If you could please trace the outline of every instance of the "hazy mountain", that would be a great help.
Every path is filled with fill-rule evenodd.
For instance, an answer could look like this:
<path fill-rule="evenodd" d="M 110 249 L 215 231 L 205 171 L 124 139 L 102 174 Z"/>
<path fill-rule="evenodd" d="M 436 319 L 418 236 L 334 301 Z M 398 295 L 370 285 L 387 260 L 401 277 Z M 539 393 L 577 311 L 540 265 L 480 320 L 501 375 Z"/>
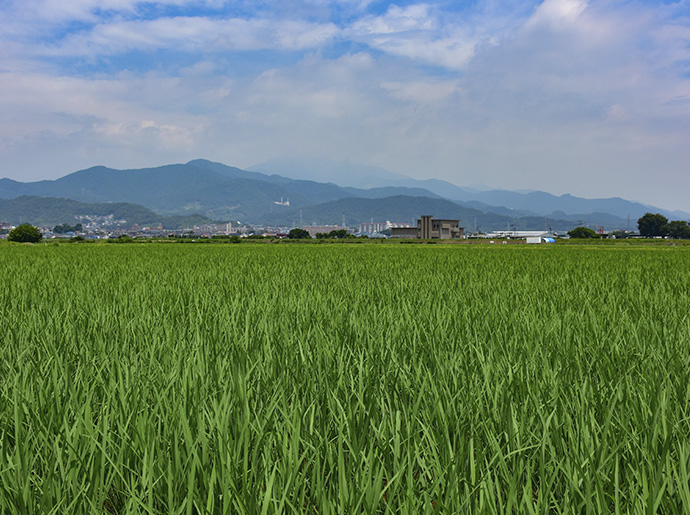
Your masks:
<path fill-rule="evenodd" d="M 22 223 L 44 226 L 54 226 L 62 223 L 75 224 L 77 215 L 92 215 L 103 216 L 112 215 L 117 220 L 126 220 L 128 224 L 152 225 L 162 224 L 165 229 L 176 229 L 211 222 L 208 218 L 200 215 L 180 216 L 181 215 L 163 216 L 137 204 L 127 203 L 84 203 L 69 199 L 48 197 L 23 196 L 7 200 L 0 199 L 0 220 L 7 221 L 14 225 Z"/>
<path fill-rule="evenodd" d="M 513 191 L 490 189 L 482 185 L 470 187 L 460 187 L 447 181 L 435 179 L 418 180 L 380 168 L 364 166 L 343 162 L 323 160 L 274 159 L 251 168 L 266 173 L 276 173 L 289 177 L 309 177 L 321 180 L 330 180 L 342 186 L 364 187 L 369 188 L 383 185 L 427 190 L 441 197 L 462 202 L 466 205 L 475 207 L 483 211 L 490 211 L 510 216 L 544 216 L 554 218 L 554 212 L 562 212 L 570 217 L 575 216 L 579 219 L 588 214 L 607 213 L 626 221 L 629 216 L 634 227 L 638 218 L 648 211 L 661 213 L 671 219 L 690 219 L 690 213 L 679 211 L 672 211 L 615 197 L 611 198 L 585 199 L 566 194 L 559 196 L 540 191 L 528 190 Z"/>
<path fill-rule="evenodd" d="M 637 218 L 648 211 L 660 212 L 673 219 L 690 218 L 687 213 L 675 213 L 618 198 L 608 199 L 584 199 L 566 195 L 559 197 L 540 191 L 513 192 L 509 191 L 466 189 L 437 179 L 417 180 L 376 168 L 340 163 L 342 167 L 338 180 L 343 184 L 363 184 L 369 174 L 368 183 L 376 186 L 366 189 L 287 177 L 268 168 L 281 163 L 270 162 L 263 165 L 264 171 L 251 171 L 199 159 L 185 164 L 176 164 L 144 169 L 117 170 L 99 166 L 76 172 L 55 180 L 24 183 L 7 179 L 0 180 L 0 198 L 12 199 L 23 195 L 60 198 L 92 203 L 127 203 L 138 204 L 163 215 L 188 215 L 197 213 L 216 220 L 239 220 L 250 223 L 281 220 L 288 224 L 299 220 L 300 208 L 303 221 L 307 213 L 313 214 L 315 220 L 341 222 L 343 213 L 350 224 L 355 224 L 380 216 L 390 220 L 399 215 L 413 219 L 421 213 L 462 219 L 467 228 L 504 229 L 513 224 L 522 227 L 528 222 L 534 228 L 555 227 L 556 220 L 573 227 L 581 222 L 590 226 L 604 225 L 607 229 L 635 227 Z M 415 198 L 424 198 L 428 205 L 420 212 Z M 368 204 L 356 203 L 353 199 L 376 199 L 380 201 Z M 394 204 L 382 200 L 391 197 L 399 198 Z M 452 206 L 455 214 L 442 215 Z M 281 200 L 289 202 L 290 206 L 276 204 Z M 401 199 L 410 204 L 408 208 L 403 208 Z M 378 210 L 371 211 L 373 204 L 378 204 Z M 332 203 L 343 199 L 342 205 Z"/>
<path fill-rule="evenodd" d="M 418 180 L 374 166 L 361 165 L 344 161 L 332 161 L 324 159 L 303 159 L 292 158 L 288 159 L 274 159 L 249 167 L 249 170 L 270 174 L 277 174 L 295 179 L 306 179 L 325 182 L 333 182 L 344 187 L 368 190 L 374 188 L 388 187 L 405 188 L 427 191 L 430 197 L 438 196 L 444 198 L 459 199 L 468 194 L 483 190 L 482 186 L 470 188 L 461 188 L 449 182 L 436 179 Z"/>
<path fill-rule="evenodd" d="M 530 211 L 538 215 L 551 216 L 555 212 L 560 212 L 572 215 L 591 213 L 607 213 L 622 218 L 631 217 L 634 221 L 648 211 L 659 212 L 669 217 L 676 217 L 680 214 L 659 208 L 619 198 L 584 199 L 567 194 L 559 196 L 539 191 L 523 193 L 499 190 L 490 190 L 465 195 L 461 197 L 454 197 L 458 200 L 481 202 L 489 206 L 501 206 L 520 211 Z M 685 212 L 684 217 L 690 216 Z"/>
<path fill-rule="evenodd" d="M 442 197 L 422 188 L 414 188 L 389 186 L 390 187 L 377 187 L 363 190 L 355 188 L 344 188 L 347 192 L 351 193 L 352 197 L 362 198 L 379 199 L 392 196 L 404 195 L 405 196 L 414 197 L 443 198 Z"/>
<path fill-rule="evenodd" d="M 339 186 L 362 189 L 367 189 L 394 185 L 399 186 L 407 186 L 403 183 L 411 178 L 377 167 L 357 164 L 346 161 L 334 161 L 322 159 L 285 158 L 283 159 L 274 159 L 249 167 L 248 170 L 272 174 L 277 174 L 295 179 L 308 180 L 320 182 L 336 182 Z M 410 187 L 419 187 L 417 184 Z"/>

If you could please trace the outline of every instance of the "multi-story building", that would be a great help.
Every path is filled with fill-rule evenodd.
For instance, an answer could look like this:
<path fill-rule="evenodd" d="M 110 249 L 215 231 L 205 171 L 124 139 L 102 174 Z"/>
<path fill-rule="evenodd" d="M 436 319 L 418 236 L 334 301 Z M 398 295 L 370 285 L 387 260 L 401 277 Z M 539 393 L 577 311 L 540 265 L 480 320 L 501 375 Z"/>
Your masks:
<path fill-rule="evenodd" d="M 436 239 L 462 239 L 464 236 L 464 228 L 459 227 L 459 220 L 453 219 L 434 219 L 433 216 L 426 215 L 417 220 L 417 227 L 396 228 L 392 228 L 392 238 L 399 238 Z"/>

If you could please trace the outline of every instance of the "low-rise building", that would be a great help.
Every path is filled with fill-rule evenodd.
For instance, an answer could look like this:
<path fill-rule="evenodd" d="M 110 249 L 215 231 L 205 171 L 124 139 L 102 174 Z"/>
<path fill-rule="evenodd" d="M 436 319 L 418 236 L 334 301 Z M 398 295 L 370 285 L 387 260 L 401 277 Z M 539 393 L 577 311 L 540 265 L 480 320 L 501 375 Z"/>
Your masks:
<path fill-rule="evenodd" d="M 459 220 L 455 219 L 434 219 L 433 216 L 426 215 L 417 220 L 417 227 L 393 227 L 391 238 L 398 238 L 435 239 L 462 239 L 464 236 L 464 228 L 459 227 Z"/>

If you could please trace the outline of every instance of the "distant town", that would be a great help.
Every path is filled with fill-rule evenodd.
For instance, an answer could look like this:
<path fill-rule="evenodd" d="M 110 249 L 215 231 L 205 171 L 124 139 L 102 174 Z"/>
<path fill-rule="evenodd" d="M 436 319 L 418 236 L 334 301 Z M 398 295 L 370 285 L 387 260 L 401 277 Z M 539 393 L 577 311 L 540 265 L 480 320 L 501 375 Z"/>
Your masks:
<path fill-rule="evenodd" d="M 519 239 L 535 242 L 550 238 L 567 238 L 569 233 L 545 230 L 539 231 L 528 231 L 511 228 L 499 231 L 479 232 L 466 233 L 463 227 L 459 227 L 459 220 L 445 219 L 435 219 L 430 216 L 424 216 L 419 219 L 416 226 L 409 222 L 363 222 L 353 226 L 333 224 L 328 225 L 274 226 L 251 225 L 237 221 L 196 225 L 181 229 L 166 229 L 161 224 L 155 225 L 129 224 L 125 219 L 117 219 L 112 215 L 81 215 L 75 217 L 74 226 L 67 222 L 53 226 L 37 226 L 44 239 L 90 239 L 90 240 L 127 238 L 218 238 L 235 236 L 241 238 L 287 238 L 293 229 L 301 229 L 312 238 L 345 237 L 428 239 L 471 239 L 475 238 L 498 239 Z M 620 231 L 606 232 L 602 226 L 593 231 L 599 238 L 635 237 L 638 233 L 630 231 Z M 0 239 L 5 239 L 15 225 L 0 220 Z"/>

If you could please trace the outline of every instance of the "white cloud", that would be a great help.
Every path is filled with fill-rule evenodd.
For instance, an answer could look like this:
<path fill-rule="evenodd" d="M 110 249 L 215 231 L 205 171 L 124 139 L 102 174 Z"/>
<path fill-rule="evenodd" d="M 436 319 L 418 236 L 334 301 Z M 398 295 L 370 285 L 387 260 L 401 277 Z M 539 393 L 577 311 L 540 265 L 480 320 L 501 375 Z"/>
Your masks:
<path fill-rule="evenodd" d="M 403 8 L 393 5 L 388 10 L 384 15 L 378 16 L 368 16 L 352 25 L 354 33 L 362 35 L 385 34 L 389 34 L 412 31 L 426 31 L 431 30 L 437 25 L 436 21 L 430 14 L 430 6 L 425 4 L 413 5 Z"/>
<path fill-rule="evenodd" d="M 546 25 L 552 28 L 560 28 L 571 24 L 577 21 L 577 20 L 587 7 L 588 2 L 585 0 L 545 0 L 542 4 L 538 6 L 533 15 L 526 23 L 526 27 L 533 27 L 542 25 Z"/>
<path fill-rule="evenodd" d="M 155 0 L 148 2 L 140 0 L 8 0 L 4 10 L 6 14 L 19 21 L 29 20 L 33 23 L 41 22 L 60 23 L 72 21 L 99 21 L 104 13 L 121 14 L 134 14 L 143 6 L 155 6 L 159 8 L 170 6 L 217 6 L 222 5 L 223 1 L 207 0 Z"/>
<path fill-rule="evenodd" d="M 246 87 L 247 98 L 252 108 L 257 110 L 262 114 L 256 119 L 261 120 L 264 116 L 268 121 L 260 122 L 269 130 L 275 130 L 272 125 L 280 126 L 287 130 L 292 126 L 298 126 L 304 123 L 321 122 L 333 120 L 349 120 L 365 117 L 374 108 L 361 85 L 366 83 L 366 77 L 374 72 L 374 61 L 366 54 L 346 55 L 336 60 L 325 60 L 318 53 L 307 57 L 292 70 L 269 70 L 258 77 Z"/>
<path fill-rule="evenodd" d="M 0 74 L 0 90 L 8 95 L 0 105 L 6 115 L 6 122 L 0 128 L 0 136 L 5 140 L 28 138 L 37 131 L 48 131 L 57 135 L 67 135 L 92 131 L 116 139 L 119 135 L 132 134 L 135 128 L 139 130 L 153 129 L 169 140 L 191 143 L 190 136 L 206 123 L 203 117 L 188 111 L 190 104 L 185 101 L 179 109 L 180 98 L 194 99 L 197 104 L 215 105 L 229 94 L 230 88 L 221 80 L 202 89 L 192 80 L 180 80 L 153 76 L 141 78 L 135 78 L 127 75 L 107 80 L 95 80 L 32 74 L 24 75 L 14 74 Z"/>
<path fill-rule="evenodd" d="M 372 47 L 393 55 L 411 58 L 454 69 L 461 69 L 472 58 L 477 39 L 469 35 L 469 31 L 459 25 L 445 24 L 440 19 L 441 13 L 435 12 L 429 4 L 419 4 L 405 7 L 391 6 L 385 14 L 378 16 L 368 16 L 355 23 L 346 33 L 355 39 L 365 42 Z"/>
<path fill-rule="evenodd" d="M 193 52 L 276 49 L 281 50 L 297 50 L 315 47 L 325 43 L 336 35 L 338 30 L 333 24 L 321 24 L 302 21 L 255 19 L 214 19 L 203 17 L 177 17 L 152 20 L 122 21 L 97 25 L 91 30 L 71 36 L 47 52 L 61 55 L 91 55 L 116 54 L 134 50 L 150 51 L 160 49 L 172 49 Z"/>
<path fill-rule="evenodd" d="M 153 120 L 143 120 L 138 122 L 120 123 L 105 122 L 93 124 L 93 133 L 97 135 L 103 135 L 107 141 L 116 141 L 120 144 L 125 143 L 131 145 L 152 144 L 157 151 L 167 151 L 173 149 L 177 151 L 181 149 L 193 150 L 196 142 L 196 136 L 203 132 L 201 127 L 184 127 L 169 123 L 158 123 Z"/>

